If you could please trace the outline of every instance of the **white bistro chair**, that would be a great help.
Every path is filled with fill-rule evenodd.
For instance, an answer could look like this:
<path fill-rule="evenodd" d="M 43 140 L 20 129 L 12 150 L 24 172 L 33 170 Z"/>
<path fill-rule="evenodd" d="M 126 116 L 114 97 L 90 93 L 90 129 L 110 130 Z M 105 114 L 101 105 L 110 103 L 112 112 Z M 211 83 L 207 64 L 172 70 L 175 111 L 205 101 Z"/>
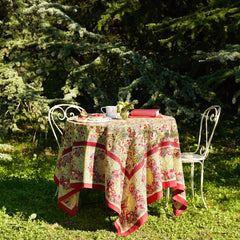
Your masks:
<path fill-rule="evenodd" d="M 53 106 L 49 111 L 48 116 L 49 123 L 51 127 L 52 131 L 57 143 L 59 148 L 60 148 L 59 134 L 62 137 L 64 124 L 61 127 L 61 123 L 64 123 L 68 118 L 79 115 L 82 111 L 84 111 L 86 110 L 81 107 L 76 105 L 68 104 L 61 104 Z M 111 224 L 113 223 L 111 219 L 108 206 L 105 204 L 106 209 L 110 223 Z M 58 192 L 58 186 L 55 194 L 54 197 L 55 198 Z"/>
<path fill-rule="evenodd" d="M 57 144 L 60 149 L 60 137 L 62 136 L 64 124 L 67 119 L 71 117 L 76 116 L 81 113 L 84 109 L 81 107 L 76 105 L 68 104 L 60 104 L 53 106 L 49 111 L 48 116 L 48 120 L 51 127 L 52 131 L 57 143 Z M 58 190 L 58 188 L 57 188 L 54 198 L 56 197 Z"/>
<path fill-rule="evenodd" d="M 197 149 L 193 152 L 185 152 L 181 153 L 182 162 L 185 163 L 190 163 L 191 165 L 191 185 L 192 195 L 194 195 L 194 164 L 196 163 L 200 163 L 201 165 L 201 187 L 200 185 L 201 193 L 201 197 L 205 207 L 207 208 L 206 202 L 205 202 L 203 194 L 203 190 L 204 168 L 204 162 L 207 157 L 208 157 L 209 151 L 209 150 L 214 133 L 219 120 L 221 109 L 222 108 L 218 105 L 214 105 L 206 109 L 202 115 L 200 125 L 199 135 Z M 167 187 L 166 206 L 168 205 L 170 189 L 168 188 Z"/>

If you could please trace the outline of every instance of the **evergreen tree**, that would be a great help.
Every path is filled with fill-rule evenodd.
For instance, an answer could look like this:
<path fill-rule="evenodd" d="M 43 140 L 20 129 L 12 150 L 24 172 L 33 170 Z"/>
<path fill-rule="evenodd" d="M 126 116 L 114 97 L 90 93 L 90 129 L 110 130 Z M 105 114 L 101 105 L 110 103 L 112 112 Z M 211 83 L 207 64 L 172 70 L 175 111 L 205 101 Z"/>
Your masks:
<path fill-rule="evenodd" d="M 139 99 L 138 108 L 160 108 L 162 113 L 173 115 L 178 114 L 191 115 L 198 94 L 202 94 L 195 81 L 190 78 L 171 71 L 146 57 L 128 48 L 121 43 L 110 42 L 106 36 L 89 31 L 73 18 L 74 12 L 79 11 L 79 7 L 64 5 L 50 1 L 31 0 L 25 1 L 20 0 L 16 1 L 4 0 L 10 4 L 1 5 L 6 11 L 6 15 L 1 15 L 0 42 L 1 49 L 0 54 L 0 87 L 1 123 L 5 129 L 18 130 L 25 128 L 27 123 L 37 131 L 47 126 L 47 113 L 50 107 L 54 104 L 62 102 L 74 103 L 78 104 L 90 112 L 99 111 L 100 107 L 109 104 L 116 104 L 119 97 L 124 98 L 130 93 L 134 99 Z"/>
<path fill-rule="evenodd" d="M 208 89 L 212 89 L 217 98 L 224 100 L 226 110 L 229 110 L 230 113 L 232 113 L 232 106 L 236 106 L 239 115 L 240 113 L 240 106 L 239 102 L 240 96 L 240 44 L 231 45 L 226 45 L 226 48 L 215 52 L 207 53 L 202 51 L 198 51 L 195 57 L 198 61 L 202 63 L 209 64 L 215 62 L 219 63 L 216 65 L 215 63 L 215 71 L 211 74 L 200 77 L 199 80 L 204 83 L 204 88 Z"/>
<path fill-rule="evenodd" d="M 240 86 L 236 76 L 229 76 L 230 72 L 238 74 L 239 60 L 221 62 L 217 61 L 199 61 L 195 56 L 197 52 L 207 52 L 214 54 L 225 51 L 225 48 L 230 49 L 230 46 L 237 51 L 235 45 L 239 43 L 239 23 L 240 5 L 239 1 L 227 0 L 214 1 L 216 0 L 194 2 L 189 0 L 183 1 L 164 1 L 144 0 L 146 1 L 116 0 L 111 2 L 102 0 L 100 1 L 105 8 L 99 19 L 95 25 L 95 29 L 108 35 L 110 39 L 115 36 L 131 48 L 146 56 L 152 60 L 181 74 L 187 75 L 194 79 L 198 85 L 202 89 L 204 101 L 199 101 L 210 106 L 209 102 L 220 103 L 223 107 L 227 106 L 226 110 L 231 108 L 231 112 L 235 112 L 238 104 L 234 103 L 238 100 Z M 229 74 L 223 74 L 226 70 Z"/>

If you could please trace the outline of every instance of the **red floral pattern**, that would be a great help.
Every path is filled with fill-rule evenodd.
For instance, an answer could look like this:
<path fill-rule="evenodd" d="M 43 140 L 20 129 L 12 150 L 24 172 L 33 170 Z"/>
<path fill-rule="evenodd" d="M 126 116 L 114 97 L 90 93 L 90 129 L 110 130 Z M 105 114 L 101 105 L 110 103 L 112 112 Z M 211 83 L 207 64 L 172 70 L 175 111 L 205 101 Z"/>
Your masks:
<path fill-rule="evenodd" d="M 114 120 L 102 123 L 79 123 L 67 122 L 63 137 L 55 172 L 54 180 L 59 187 L 58 198 L 58 206 L 71 215 L 75 214 L 77 210 L 79 192 L 83 187 L 88 188 L 95 188 L 105 190 L 106 201 L 109 207 L 116 211 L 119 215 L 115 223 L 119 235 L 123 236 L 131 233 L 139 227 L 147 220 L 148 204 L 163 196 L 163 188 L 169 187 L 173 188 L 172 199 L 173 197 L 173 210 L 175 215 L 180 215 L 187 207 L 185 196 L 185 186 L 181 160 L 180 149 L 176 122 L 174 118 L 167 116 L 160 118 L 132 119 L 124 120 Z"/>

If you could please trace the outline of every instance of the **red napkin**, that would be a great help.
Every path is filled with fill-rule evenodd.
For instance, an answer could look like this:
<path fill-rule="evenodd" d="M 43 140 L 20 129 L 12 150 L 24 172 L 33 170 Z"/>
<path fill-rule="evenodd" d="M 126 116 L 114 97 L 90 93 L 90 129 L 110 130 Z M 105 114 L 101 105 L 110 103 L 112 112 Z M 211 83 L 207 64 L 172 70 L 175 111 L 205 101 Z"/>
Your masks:
<path fill-rule="evenodd" d="M 159 114 L 159 109 L 133 109 L 135 110 L 131 111 L 131 115 L 130 118 L 153 118 L 158 117 L 156 118 L 162 117 L 160 113 Z"/>

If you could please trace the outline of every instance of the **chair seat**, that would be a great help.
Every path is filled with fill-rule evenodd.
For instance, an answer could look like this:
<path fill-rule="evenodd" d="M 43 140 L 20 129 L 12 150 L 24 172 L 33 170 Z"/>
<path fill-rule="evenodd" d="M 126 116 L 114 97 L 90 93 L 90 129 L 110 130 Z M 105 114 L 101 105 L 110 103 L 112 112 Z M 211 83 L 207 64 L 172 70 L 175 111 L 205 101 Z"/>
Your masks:
<path fill-rule="evenodd" d="M 203 155 L 198 154 L 191 152 L 185 152 L 181 153 L 182 162 L 185 163 L 199 162 L 205 159 L 205 156 Z"/>

